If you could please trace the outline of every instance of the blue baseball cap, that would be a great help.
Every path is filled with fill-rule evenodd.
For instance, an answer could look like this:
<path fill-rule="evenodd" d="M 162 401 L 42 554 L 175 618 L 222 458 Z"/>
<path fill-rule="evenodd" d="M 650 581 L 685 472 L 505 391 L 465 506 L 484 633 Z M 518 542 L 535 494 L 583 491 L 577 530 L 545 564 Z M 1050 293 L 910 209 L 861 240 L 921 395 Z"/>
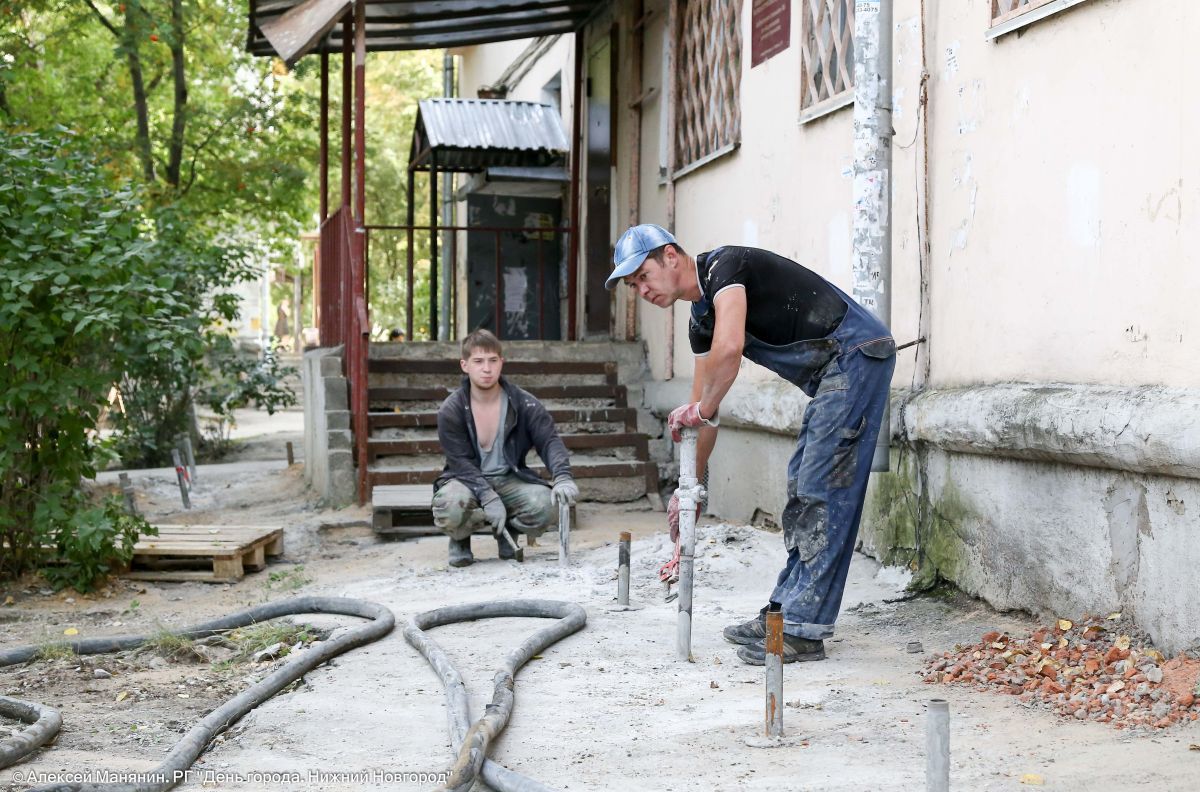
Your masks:
<path fill-rule="evenodd" d="M 625 277 L 637 271 L 650 252 L 667 244 L 678 245 L 677 240 L 669 231 L 655 224 L 642 224 L 628 228 L 616 243 L 614 254 L 615 267 L 605 284 L 606 289 L 611 290 Z"/>

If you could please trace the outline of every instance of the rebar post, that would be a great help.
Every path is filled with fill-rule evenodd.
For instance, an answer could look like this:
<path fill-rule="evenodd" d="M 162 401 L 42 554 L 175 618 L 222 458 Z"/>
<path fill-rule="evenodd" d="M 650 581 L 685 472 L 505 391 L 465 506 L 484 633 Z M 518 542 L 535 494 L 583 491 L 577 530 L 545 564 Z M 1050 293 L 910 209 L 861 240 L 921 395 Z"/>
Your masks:
<path fill-rule="evenodd" d="M 682 432 L 682 441 L 680 445 L 680 464 L 679 485 L 676 491 L 680 508 L 679 525 L 680 537 L 679 588 L 678 604 L 677 649 L 679 658 L 690 662 L 692 658 L 691 647 L 695 545 L 696 533 L 696 508 L 703 494 L 697 478 L 696 463 L 698 432 L 693 428 L 684 428 Z"/>
<path fill-rule="evenodd" d="M 780 603 L 771 603 L 766 614 L 765 661 L 766 698 L 765 703 L 765 735 L 770 738 L 781 738 L 783 733 L 783 616 Z"/>
<path fill-rule="evenodd" d="M 289 467 L 295 464 L 294 449 L 292 441 L 286 441 L 286 449 L 287 463 Z"/>
<path fill-rule="evenodd" d="M 949 792 L 949 718 L 948 701 L 935 699 L 929 702 L 926 738 L 926 764 L 927 792 Z"/>
<path fill-rule="evenodd" d="M 570 514 L 571 508 L 569 504 L 564 503 L 559 505 L 559 562 L 560 566 L 569 566 Z"/>
<path fill-rule="evenodd" d="M 630 556 L 631 532 L 625 531 L 620 533 L 618 547 L 618 592 L 617 596 L 618 604 L 622 606 L 629 606 Z"/>
<path fill-rule="evenodd" d="M 196 463 L 190 436 L 191 435 L 185 434 L 181 438 L 181 445 L 188 469 L 189 481 L 193 485 L 197 479 L 197 474 Z"/>
<path fill-rule="evenodd" d="M 182 503 L 185 509 L 191 508 L 185 469 L 182 463 L 180 453 L 178 449 L 172 449 L 172 457 L 174 465 L 181 496 Z"/>

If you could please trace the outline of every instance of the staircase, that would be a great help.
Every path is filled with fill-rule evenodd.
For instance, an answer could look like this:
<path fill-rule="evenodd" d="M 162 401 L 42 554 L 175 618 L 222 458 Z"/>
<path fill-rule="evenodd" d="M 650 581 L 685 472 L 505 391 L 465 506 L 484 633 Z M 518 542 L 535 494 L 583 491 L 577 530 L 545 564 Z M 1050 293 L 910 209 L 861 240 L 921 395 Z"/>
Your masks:
<path fill-rule="evenodd" d="M 641 347 L 627 344 L 558 344 L 551 342 L 506 342 L 503 376 L 539 399 L 547 407 L 570 454 L 572 471 L 584 500 L 631 501 L 645 496 L 659 509 L 657 466 L 649 459 L 647 434 L 638 431 L 638 409 L 629 405 L 627 386 L 621 381 L 641 374 Z M 429 507 L 433 483 L 443 468 L 444 459 L 437 436 L 437 410 L 443 400 L 461 384 L 458 345 L 446 343 L 372 344 L 369 365 L 369 401 L 368 478 L 371 484 L 375 531 L 385 535 L 418 535 L 434 533 Z M 526 461 L 536 473 L 549 477 L 534 449 Z"/>

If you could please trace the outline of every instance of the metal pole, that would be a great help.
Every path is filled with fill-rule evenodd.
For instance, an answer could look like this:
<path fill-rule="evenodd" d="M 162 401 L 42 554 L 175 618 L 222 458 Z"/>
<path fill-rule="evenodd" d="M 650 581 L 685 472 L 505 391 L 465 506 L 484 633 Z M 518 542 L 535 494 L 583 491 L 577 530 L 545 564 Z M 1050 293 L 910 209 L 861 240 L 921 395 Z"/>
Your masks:
<path fill-rule="evenodd" d="M 691 661 L 691 637 L 693 598 L 696 508 L 702 497 L 702 491 L 696 476 L 696 461 L 698 434 L 695 428 L 685 428 L 682 433 L 682 441 L 680 445 L 680 464 L 679 485 L 676 491 L 680 506 L 680 517 L 679 521 L 681 544 L 679 571 L 679 584 L 677 638 L 677 651 L 680 659 Z"/>
<path fill-rule="evenodd" d="M 415 183 L 416 173 L 413 165 L 410 161 L 407 173 L 406 198 L 407 202 L 406 216 L 407 220 L 407 242 L 405 279 L 406 287 L 406 337 L 408 341 L 415 341 L 414 330 L 414 263 L 415 253 L 414 249 L 415 241 L 414 227 L 415 219 Z"/>
<path fill-rule="evenodd" d="M 585 55 L 584 34 L 582 30 L 574 32 L 574 42 L 572 128 L 570 191 L 571 195 L 570 212 L 570 225 L 571 229 L 568 253 L 567 284 L 568 305 L 567 324 L 567 340 L 575 341 L 577 337 L 577 302 L 580 237 L 580 204 L 581 198 L 580 179 L 583 133 L 582 127 L 583 121 L 582 107 L 584 102 L 583 63 Z"/>
<path fill-rule="evenodd" d="M 569 544 L 570 522 L 570 504 L 560 504 L 559 509 L 559 562 L 560 566 L 565 566 L 569 565 Z"/>
<path fill-rule="evenodd" d="M 935 699 L 929 702 L 926 738 L 926 759 L 927 792 L 949 792 L 949 720 L 948 701 Z"/>
<path fill-rule="evenodd" d="M 328 53 L 323 51 L 320 55 L 319 158 L 320 187 L 319 208 L 319 224 L 323 224 L 328 216 L 328 146 L 329 124 L 329 60 Z"/>
<path fill-rule="evenodd" d="M 127 473 L 121 472 L 119 475 L 120 486 L 123 494 L 127 510 L 129 513 L 134 515 L 138 514 L 136 506 L 134 491 L 129 477 Z"/>
<path fill-rule="evenodd" d="M 194 483 L 197 479 L 197 469 L 191 441 L 190 435 L 184 434 L 181 438 L 181 444 L 189 475 L 190 482 Z"/>
<path fill-rule="evenodd" d="M 289 467 L 295 464 L 294 450 L 293 441 L 286 441 L 286 453 L 287 463 Z"/>
<path fill-rule="evenodd" d="M 854 173 L 853 276 L 852 293 L 856 300 L 889 327 L 891 322 L 891 244 L 892 96 L 892 0 L 859 0 L 855 5 L 855 47 Z M 886 406 L 872 461 L 872 471 L 889 471 L 890 411 Z"/>
<path fill-rule="evenodd" d="M 780 603 L 771 603 L 766 614 L 765 657 L 766 690 L 765 713 L 765 735 L 770 738 L 779 738 L 783 736 L 783 616 Z"/>
<path fill-rule="evenodd" d="M 351 202 L 351 168 L 353 69 L 352 12 L 347 12 L 342 19 L 342 97 L 341 188 L 341 204 L 348 207 Z"/>
<path fill-rule="evenodd" d="M 630 555 L 631 533 L 626 531 L 619 534 L 618 568 L 618 604 L 622 606 L 629 606 L 630 565 Z"/>
<path fill-rule="evenodd" d="M 180 454 L 178 449 L 172 449 L 172 457 L 177 477 L 177 481 L 180 491 L 182 503 L 185 509 L 190 509 L 191 507 L 186 479 L 186 473 L 180 458 Z"/>
<path fill-rule="evenodd" d="M 438 182 L 436 153 L 431 151 L 429 176 L 431 197 L 430 204 L 430 296 L 429 300 L 430 318 L 428 331 L 430 340 L 438 340 L 439 326 L 439 317 L 438 313 L 439 303 L 438 295 L 439 287 L 438 256 L 439 233 L 437 229 L 438 217 Z"/>
<path fill-rule="evenodd" d="M 441 267 L 441 307 L 437 332 L 438 341 L 450 339 L 451 305 L 450 301 L 451 279 L 451 256 L 449 238 L 444 238 L 442 246 Z M 442 226 L 453 226 L 453 176 L 449 170 L 442 175 Z M 448 98 L 454 96 L 454 60 L 452 55 L 446 52 L 443 59 L 443 95 Z M 455 232 L 449 231 L 441 232 L 448 237 Z"/>

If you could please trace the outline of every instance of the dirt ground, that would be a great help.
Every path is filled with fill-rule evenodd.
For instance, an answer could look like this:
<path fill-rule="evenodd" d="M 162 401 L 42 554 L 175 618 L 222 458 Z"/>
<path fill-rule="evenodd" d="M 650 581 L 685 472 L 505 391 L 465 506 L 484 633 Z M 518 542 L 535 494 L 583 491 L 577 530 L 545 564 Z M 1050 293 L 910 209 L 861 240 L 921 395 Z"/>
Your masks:
<path fill-rule="evenodd" d="M 984 631 L 1028 632 L 1035 623 L 1022 615 L 1000 614 L 954 592 L 901 601 L 906 576 L 856 556 L 837 629 L 824 662 L 785 667 L 785 743 L 762 748 L 763 672 L 741 664 L 719 629 L 758 610 L 783 559 L 780 535 L 705 517 L 699 530 L 692 664 L 675 659 L 675 603 L 667 603 L 654 571 L 669 554 L 663 514 L 636 507 L 581 505 L 571 566 L 561 571 L 549 536 L 520 563 L 498 560 L 494 539 L 475 537 L 476 565 L 448 569 L 444 538 L 383 542 L 374 539 L 367 509 L 319 510 L 304 486 L 301 463 L 287 468 L 282 443 L 291 439 L 300 455 L 298 412 L 242 422 L 240 447 L 226 464 L 201 467 L 190 512 L 181 509 L 172 471 L 135 473 L 140 508 L 156 522 L 282 524 L 287 539 L 284 558 L 232 585 L 115 582 L 98 594 L 52 593 L 35 579 L 0 588 L 0 640 L 4 645 L 53 644 L 72 628 L 82 637 L 164 632 L 261 602 L 302 594 L 356 597 L 387 605 L 401 623 L 412 614 L 447 604 L 513 598 L 547 598 L 577 602 L 588 610 L 588 625 L 527 665 L 517 676 L 515 714 L 492 751 L 493 758 L 552 787 L 567 790 L 910 790 L 924 785 L 925 708 L 929 698 L 948 698 L 951 712 L 951 785 L 958 790 L 998 790 L 1037 786 L 1053 790 L 1196 789 L 1200 728 L 1193 724 L 1141 735 L 1060 717 L 1007 696 L 922 683 L 918 673 L 928 655 L 978 641 Z M 436 784 L 393 778 L 380 784 L 336 773 L 438 773 L 451 760 L 443 692 L 436 675 L 396 630 L 387 637 L 323 666 L 237 723 L 204 754 L 180 789 L 427 789 Z M 0 775 L 3 789 L 28 789 L 27 774 L 150 769 L 194 721 L 274 666 L 237 658 L 229 647 L 213 646 L 179 659 L 162 651 L 41 660 L 0 671 L 0 692 L 61 708 L 65 724 L 55 745 Z M 536 625 L 530 620 L 504 619 L 440 628 L 435 634 L 464 674 L 476 715 L 491 696 L 491 676 L 510 647 Z M 616 534 L 623 529 L 634 533 L 631 596 L 638 609 L 616 610 Z M 328 629 L 340 622 L 316 616 L 303 622 Z M 921 654 L 905 650 L 913 640 L 922 643 Z"/>

